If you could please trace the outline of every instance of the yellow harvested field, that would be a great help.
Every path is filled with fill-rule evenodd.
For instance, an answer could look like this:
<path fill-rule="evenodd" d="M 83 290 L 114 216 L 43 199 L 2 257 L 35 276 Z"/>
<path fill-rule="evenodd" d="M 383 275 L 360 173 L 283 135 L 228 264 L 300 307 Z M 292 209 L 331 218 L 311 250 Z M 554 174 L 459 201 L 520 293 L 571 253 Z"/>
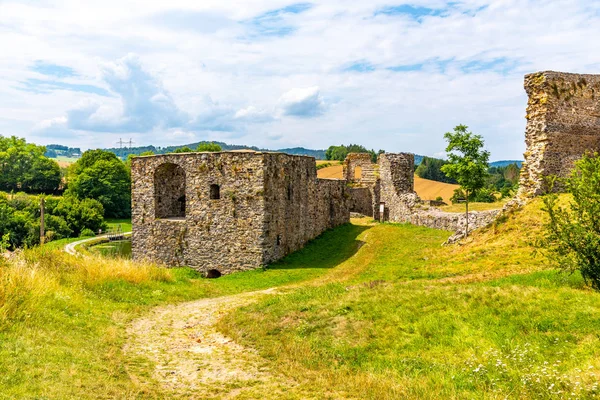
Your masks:
<path fill-rule="evenodd" d="M 443 198 L 444 202 L 450 204 L 450 199 L 453 195 L 455 189 L 459 188 L 459 185 L 440 182 L 421 178 L 415 175 L 414 180 L 414 184 L 415 190 L 421 199 L 426 200 L 435 200 L 439 196 Z"/>
<path fill-rule="evenodd" d="M 443 198 L 445 202 L 449 203 L 455 189 L 459 187 L 458 185 L 434 181 L 420 178 L 415 175 L 415 190 L 421 199 L 426 200 L 434 200 L 439 196 Z M 343 169 L 342 165 L 337 165 L 331 167 L 323 168 L 317 171 L 318 176 L 319 178 L 342 179 L 343 173 Z"/>
<path fill-rule="evenodd" d="M 317 174 L 319 178 L 340 179 L 342 179 L 343 175 L 343 167 L 341 164 L 329 167 L 328 167 L 317 170 Z"/>

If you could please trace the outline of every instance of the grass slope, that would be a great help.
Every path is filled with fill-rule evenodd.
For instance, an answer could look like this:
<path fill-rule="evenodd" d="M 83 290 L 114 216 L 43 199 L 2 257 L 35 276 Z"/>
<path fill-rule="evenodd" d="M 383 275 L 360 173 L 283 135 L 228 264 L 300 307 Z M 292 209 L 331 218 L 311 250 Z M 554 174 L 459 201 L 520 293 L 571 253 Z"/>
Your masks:
<path fill-rule="evenodd" d="M 426 229 L 401 225 L 378 225 L 362 233 L 357 239 L 367 242 L 359 252 L 332 271 L 336 278 L 317 285 L 307 285 L 288 294 L 270 298 L 234 312 L 221 322 L 221 329 L 241 343 L 255 348 L 287 374 L 300 381 L 310 381 L 324 393 L 328 390 L 344 391 L 352 398 L 389 399 L 406 398 L 597 398 L 600 361 L 600 294 L 588 291 L 578 275 L 567 276 L 543 269 L 542 259 L 534 258 L 528 242 L 540 229 L 541 214 L 537 202 L 478 235 L 461 247 L 440 248 L 444 234 Z"/>
<path fill-rule="evenodd" d="M 441 247 L 449 232 L 398 224 L 372 224 L 363 219 L 327 232 L 300 251 L 266 269 L 234 274 L 215 280 L 203 279 L 190 269 L 162 269 L 149 265 L 96 257 L 78 258 L 45 248 L 29 250 L 10 262 L 0 262 L 0 398 L 171 398 L 159 384 L 141 384 L 128 373 L 130 367 L 150 375 L 152 366 L 144 359 L 126 359 L 122 352 L 128 323 L 157 305 L 293 284 L 284 293 L 239 310 L 221 320 L 220 329 L 240 343 L 251 346 L 302 387 L 309 385 L 318 398 L 327 398 L 329 393 L 347 393 L 350 398 L 595 398 L 600 364 L 600 294 L 588 291 L 578 275 L 568 276 L 545 270 L 541 259 L 532 257 L 528 242 L 539 232 L 542 215 L 537 202 L 471 238 L 461 246 Z M 259 393 L 260 398 L 274 398 L 274 393 Z"/>
<path fill-rule="evenodd" d="M 127 365 L 143 364 L 144 360 L 127 360 L 121 351 L 126 339 L 126 327 L 132 319 L 158 305 L 256 290 L 317 278 L 355 253 L 358 247 L 355 239 L 365 228 L 361 226 L 347 225 L 322 235 L 302 251 L 294 254 L 266 270 L 257 270 L 225 276 L 217 280 L 204 279 L 189 268 L 165 269 L 124 260 L 112 260 L 94 256 L 79 258 L 62 253 L 53 246 L 28 250 L 9 262 L 0 257 L 0 399 L 29 398 L 69 399 L 74 398 L 96 399 L 101 398 L 166 398 L 170 396 L 158 386 L 141 386 L 130 378 Z"/>

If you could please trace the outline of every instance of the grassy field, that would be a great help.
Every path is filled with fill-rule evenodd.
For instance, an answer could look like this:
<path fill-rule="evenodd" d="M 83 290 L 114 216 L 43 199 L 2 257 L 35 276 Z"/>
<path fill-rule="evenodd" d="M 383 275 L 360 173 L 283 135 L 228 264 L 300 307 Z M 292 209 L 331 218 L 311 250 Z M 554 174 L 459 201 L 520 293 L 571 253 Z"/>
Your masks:
<path fill-rule="evenodd" d="M 63 167 L 67 167 L 74 163 L 79 159 L 77 158 L 68 157 L 62 156 L 58 156 L 58 157 L 54 159 L 58 162 L 59 166 Z"/>
<path fill-rule="evenodd" d="M 383 224 L 365 231 L 357 239 L 367 242 L 355 256 L 339 266 L 318 284 L 309 284 L 288 294 L 267 299 L 234 312 L 221 322 L 221 328 L 237 341 L 257 349 L 280 370 L 301 382 L 310 382 L 324 393 L 328 390 L 347 393 L 349 397 L 365 399 L 432 398 L 597 398 L 600 361 L 600 295 L 587 289 L 578 275 L 564 275 L 544 269 L 541 259 L 532 257 L 532 249 L 527 243 L 539 230 L 541 215 L 537 204 L 476 236 L 461 247 L 441 248 L 442 233 L 409 226 Z"/>
<path fill-rule="evenodd" d="M 220 323 L 220 329 L 240 343 L 257 349 L 275 368 L 298 383 L 298 388 L 310 387 L 316 398 L 328 398 L 330 393 L 347 393 L 349 398 L 374 399 L 421 398 L 595 398 L 600 366 L 600 295 L 587 289 L 578 275 L 563 275 L 545 269 L 541 258 L 533 258 L 529 242 L 539 230 L 542 217 L 538 202 L 477 234 L 460 246 L 439 246 L 451 233 L 399 224 L 373 224 L 363 219 L 327 232 L 298 252 L 264 270 L 237 273 L 215 280 L 204 279 L 190 269 L 161 269 L 151 265 L 92 257 L 83 259 L 46 249 L 32 249 L 0 267 L 0 398 L 167 398 L 173 395 L 157 384 L 141 384 L 128 373 L 129 368 L 146 369 L 146 360 L 126 359 L 122 351 L 129 322 L 158 305 L 293 284 L 281 293 L 227 315 Z M 274 393 L 259 393 L 256 398 L 276 398 Z M 289 394 L 293 398 L 296 388 L 291 386 Z"/>

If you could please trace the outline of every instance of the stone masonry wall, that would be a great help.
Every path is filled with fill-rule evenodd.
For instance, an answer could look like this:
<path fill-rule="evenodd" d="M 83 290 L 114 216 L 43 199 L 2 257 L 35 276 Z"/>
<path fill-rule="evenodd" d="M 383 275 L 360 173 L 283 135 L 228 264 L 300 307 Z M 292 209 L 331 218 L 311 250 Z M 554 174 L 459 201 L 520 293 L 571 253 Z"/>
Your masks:
<path fill-rule="evenodd" d="M 350 203 L 350 211 L 361 214 L 367 216 L 373 217 L 373 194 L 371 188 L 365 187 L 349 187 Z"/>
<path fill-rule="evenodd" d="M 343 176 L 346 181 L 351 182 L 358 182 L 367 185 L 374 184 L 377 179 L 377 172 L 376 174 L 377 165 L 373 164 L 370 154 L 366 153 L 349 153 L 344 161 L 343 168 Z M 360 166 L 361 172 L 360 180 L 356 178 L 356 168 Z"/>
<path fill-rule="evenodd" d="M 409 153 L 385 153 L 380 155 L 378 160 L 379 166 L 380 182 L 380 201 L 385 203 L 385 211 L 384 220 L 396 222 L 405 222 L 409 220 L 415 206 L 419 204 L 420 200 L 414 191 L 414 155 Z"/>
<path fill-rule="evenodd" d="M 263 247 L 265 264 L 272 262 L 290 253 L 300 249 L 310 240 L 316 237 L 326 230 L 341 224 L 349 222 L 349 203 L 345 189 L 345 182 L 333 180 L 329 183 L 325 180 L 317 179 L 316 167 L 314 158 L 273 153 L 267 153 L 265 157 L 265 218 Z"/>
<path fill-rule="evenodd" d="M 133 158 L 132 163 L 132 222 L 133 226 L 132 251 L 134 259 L 148 259 L 170 265 L 187 265 L 203 271 L 216 268 L 221 272 L 230 272 L 255 268 L 263 263 L 262 238 L 265 203 L 263 195 L 264 189 L 264 159 L 252 153 L 235 153 L 210 153 L 178 154 Z M 185 171 L 185 216 L 177 218 L 157 218 L 155 211 L 155 171 L 165 163 L 177 165 Z M 220 186 L 220 199 L 210 199 L 210 187 L 215 184 Z M 169 186 L 168 182 L 156 182 L 156 187 Z"/>
<path fill-rule="evenodd" d="M 381 186 L 381 202 L 385 202 L 385 211 L 384 220 L 395 222 L 407 222 L 416 225 L 456 232 L 458 236 L 463 235 L 466 228 L 466 217 L 464 213 L 448 213 L 432 207 L 423 207 L 421 200 L 414 191 L 414 156 L 408 153 L 390 154 L 381 154 L 379 158 Z M 487 225 L 493 221 L 501 210 L 493 210 L 489 211 L 469 213 L 469 232 Z"/>
<path fill-rule="evenodd" d="M 314 158 L 273 153 L 235 152 L 177 154 L 134 158 L 132 162 L 132 221 L 133 227 L 132 250 L 134 259 L 147 259 L 170 265 L 187 265 L 202 271 L 214 269 L 224 273 L 257 268 L 299 249 L 307 242 L 329 228 L 349 222 L 349 198 L 344 181 L 317 180 Z M 183 215 L 159 211 L 167 198 L 171 209 L 184 209 Z M 219 198 L 210 198 L 217 193 L 221 194 Z M 178 179 L 183 176 L 183 188 Z M 183 189 L 185 197 L 178 194 Z"/>
<path fill-rule="evenodd" d="M 525 89 L 529 97 L 527 109 L 526 144 L 525 161 L 521 171 L 519 197 L 533 197 L 549 191 L 544 178 L 550 176 L 566 176 L 573 167 L 573 162 L 580 158 L 585 151 L 600 151 L 600 75 L 591 75 L 573 74 L 548 71 L 525 75 Z M 554 188 L 560 190 L 560 185 Z"/>

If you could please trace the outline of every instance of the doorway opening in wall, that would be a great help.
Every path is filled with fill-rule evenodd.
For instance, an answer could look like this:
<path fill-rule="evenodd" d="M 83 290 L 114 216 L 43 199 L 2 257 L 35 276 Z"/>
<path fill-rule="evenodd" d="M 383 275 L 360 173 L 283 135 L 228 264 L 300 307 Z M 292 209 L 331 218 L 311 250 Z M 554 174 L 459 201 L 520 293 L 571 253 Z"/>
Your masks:
<path fill-rule="evenodd" d="M 186 215 L 186 186 L 185 171 L 178 165 L 170 163 L 166 163 L 161 165 L 155 170 L 154 177 L 155 217 L 163 219 L 184 219 Z"/>

